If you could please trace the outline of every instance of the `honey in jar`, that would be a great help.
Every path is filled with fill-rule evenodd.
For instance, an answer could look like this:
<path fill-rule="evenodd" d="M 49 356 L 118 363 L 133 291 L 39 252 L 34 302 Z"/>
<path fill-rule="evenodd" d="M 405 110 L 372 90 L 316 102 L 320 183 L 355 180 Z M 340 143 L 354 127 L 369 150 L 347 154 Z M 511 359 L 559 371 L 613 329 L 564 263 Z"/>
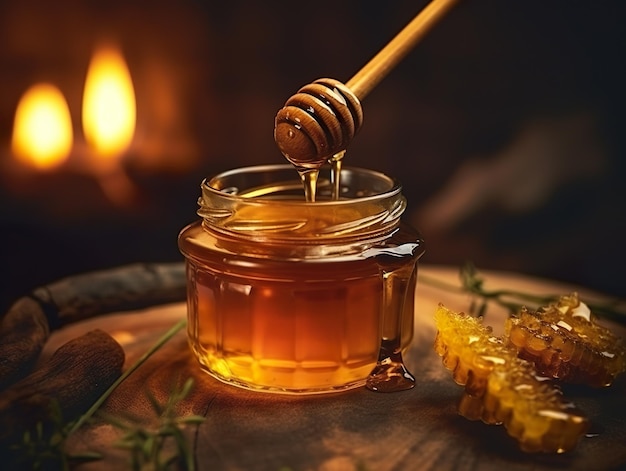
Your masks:
<path fill-rule="evenodd" d="M 252 389 L 292 393 L 314 393 L 334 391 L 363 385 L 386 349 L 402 351 L 408 349 L 413 333 L 414 297 L 418 260 L 424 251 L 422 239 L 418 232 L 400 221 L 406 201 L 396 180 L 381 173 L 359 168 L 342 169 L 340 198 L 331 198 L 331 184 L 320 177 L 316 202 L 305 201 L 301 182 L 290 165 L 267 165 L 227 171 L 203 182 L 198 213 L 202 219 L 183 229 L 179 236 L 179 246 L 186 259 L 188 282 L 188 333 L 190 345 L 203 369 L 223 381 Z"/>

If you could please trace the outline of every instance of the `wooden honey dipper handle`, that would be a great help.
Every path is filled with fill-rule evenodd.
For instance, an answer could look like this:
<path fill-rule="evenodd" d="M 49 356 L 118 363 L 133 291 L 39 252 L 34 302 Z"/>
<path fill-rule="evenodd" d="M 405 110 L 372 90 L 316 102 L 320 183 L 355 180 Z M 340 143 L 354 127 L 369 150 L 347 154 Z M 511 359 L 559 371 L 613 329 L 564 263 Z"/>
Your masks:
<path fill-rule="evenodd" d="M 315 169 L 321 167 L 329 158 L 345 149 L 361 126 L 363 117 L 360 101 L 396 66 L 431 28 L 458 0 L 433 0 L 419 14 L 358 72 L 345 84 L 333 79 L 320 79 L 303 87 L 287 101 L 277 114 L 275 121 L 274 138 L 283 155 L 299 169 Z"/>
<path fill-rule="evenodd" d="M 426 34 L 430 29 L 458 0 L 433 0 L 358 72 L 346 83 L 347 87 L 361 100 L 402 60 Z"/>

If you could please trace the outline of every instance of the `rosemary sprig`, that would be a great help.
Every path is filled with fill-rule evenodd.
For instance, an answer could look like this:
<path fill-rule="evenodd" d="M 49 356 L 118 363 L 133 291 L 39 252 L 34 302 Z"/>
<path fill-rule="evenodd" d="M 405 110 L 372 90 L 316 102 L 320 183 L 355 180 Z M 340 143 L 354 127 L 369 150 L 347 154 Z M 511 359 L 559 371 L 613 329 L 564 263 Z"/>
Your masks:
<path fill-rule="evenodd" d="M 472 262 L 466 262 L 460 269 L 460 286 L 452 284 L 426 276 L 421 276 L 419 281 L 434 287 L 459 293 L 471 294 L 473 298 L 469 310 L 470 314 L 479 316 L 485 313 L 489 303 L 494 303 L 508 310 L 511 315 L 516 315 L 523 306 L 534 309 L 557 302 L 564 293 L 539 295 L 516 290 L 506 289 L 488 290 L 484 288 L 484 279 Z M 583 300 L 594 314 L 621 324 L 626 324 L 626 301 L 617 299 L 610 299 L 606 301 L 597 301 Z"/>
<path fill-rule="evenodd" d="M 107 421 L 124 432 L 124 436 L 115 444 L 120 448 L 128 450 L 131 456 L 131 469 L 137 471 L 147 469 L 154 471 L 165 471 L 172 468 L 194 471 L 195 463 L 193 454 L 183 433 L 186 426 L 202 424 L 205 420 L 203 416 L 193 415 L 179 416 L 176 409 L 180 402 L 187 397 L 193 386 L 193 379 L 189 378 L 180 389 L 172 391 L 165 404 L 160 404 L 152 394 L 148 391 L 148 398 L 154 413 L 159 417 L 157 425 L 152 428 L 141 426 L 139 420 L 131 417 L 127 420 L 113 417 L 105 417 Z M 174 452 L 167 452 L 167 445 L 173 442 L 174 446 Z"/>

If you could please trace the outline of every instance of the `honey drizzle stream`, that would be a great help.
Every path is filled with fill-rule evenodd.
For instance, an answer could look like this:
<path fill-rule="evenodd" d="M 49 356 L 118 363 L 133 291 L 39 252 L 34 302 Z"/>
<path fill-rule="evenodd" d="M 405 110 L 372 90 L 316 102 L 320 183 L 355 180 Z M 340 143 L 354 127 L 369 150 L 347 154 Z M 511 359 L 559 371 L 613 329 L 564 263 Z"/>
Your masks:
<path fill-rule="evenodd" d="M 331 200 L 338 200 L 341 192 L 341 176 L 342 162 L 345 152 L 345 150 L 334 155 L 327 161 L 331 166 L 330 174 L 331 188 Z M 319 169 L 299 168 L 297 170 L 304 187 L 305 198 L 307 202 L 316 202 L 316 192 L 319 174 Z"/>
<path fill-rule="evenodd" d="M 329 161 L 331 168 L 330 178 L 332 187 L 332 200 L 338 200 L 340 195 L 341 181 L 341 176 L 342 160 L 344 156 L 346 151 L 345 150 L 333 155 L 333 156 Z"/>
<path fill-rule="evenodd" d="M 306 202 L 315 202 L 316 198 L 316 192 L 317 184 L 319 173 L 319 169 L 298 169 L 298 173 L 302 181 L 304 188 Z"/>

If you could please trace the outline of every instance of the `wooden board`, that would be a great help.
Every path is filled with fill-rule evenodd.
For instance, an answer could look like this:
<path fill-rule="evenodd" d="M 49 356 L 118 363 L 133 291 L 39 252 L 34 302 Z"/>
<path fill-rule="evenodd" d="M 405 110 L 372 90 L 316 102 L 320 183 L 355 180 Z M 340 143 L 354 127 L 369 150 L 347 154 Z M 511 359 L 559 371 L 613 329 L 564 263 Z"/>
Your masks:
<path fill-rule="evenodd" d="M 147 423 L 152 421 L 146 390 L 161 399 L 167 396 L 174 383 L 193 376 L 197 385 L 179 413 L 196 413 L 207 417 L 204 424 L 186 433 L 194 449 L 198 470 L 382 470 L 536 470 L 606 470 L 626 467 L 626 378 L 622 377 L 612 387 L 594 392 L 583 388 L 567 390 L 567 395 L 591 418 L 592 430 L 573 452 L 561 455 L 529 454 L 521 452 L 502 427 L 469 421 L 457 415 L 455 406 L 462 393 L 432 349 L 435 332 L 432 317 L 437 303 L 442 302 L 454 310 L 467 310 L 470 301 L 467 296 L 436 288 L 419 280 L 416 302 L 415 339 L 405 361 L 417 380 L 417 386 L 411 391 L 388 394 L 375 393 L 362 388 L 339 393 L 301 397 L 253 392 L 224 384 L 201 372 L 187 346 L 185 333 L 181 332 L 118 388 L 103 409 L 110 414 L 131 413 Z M 45 349 L 48 353 L 70 338 L 95 327 L 110 332 L 125 348 L 128 366 L 149 348 L 162 333 L 185 316 L 185 304 L 178 303 L 125 313 L 113 314 L 78 323 L 55 333 Z M 87 470 L 128 469 L 128 454 L 111 445 L 119 436 L 119 431 L 101 421 L 83 428 L 70 442 L 71 450 L 100 451 L 106 459 L 78 468 Z M 504 273 L 483 272 L 487 287 L 503 287 L 541 293 L 565 294 L 577 289 L 582 296 L 595 296 L 576 287 Z M 457 269 L 427 266 L 420 269 L 420 278 L 429 277 L 457 284 Z M 489 309 L 487 323 L 500 327 L 506 313 L 498 309 Z"/>

